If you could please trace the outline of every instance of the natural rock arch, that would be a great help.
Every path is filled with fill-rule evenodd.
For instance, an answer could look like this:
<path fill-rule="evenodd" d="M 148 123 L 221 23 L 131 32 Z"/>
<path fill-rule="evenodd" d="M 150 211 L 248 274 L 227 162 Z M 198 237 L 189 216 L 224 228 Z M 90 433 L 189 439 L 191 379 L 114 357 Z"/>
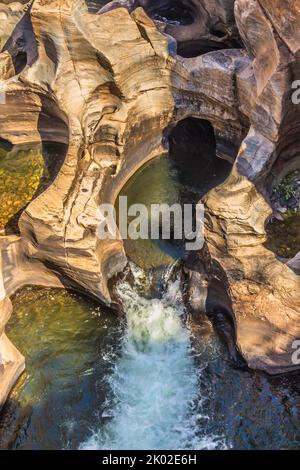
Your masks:
<path fill-rule="evenodd" d="M 34 282 L 47 285 L 69 285 L 110 305 L 111 301 L 107 285 L 108 279 L 123 268 L 126 260 L 121 242 L 101 243 L 96 236 L 97 208 L 101 202 L 113 202 L 122 186 L 139 167 L 165 150 L 164 132 L 186 118 L 193 117 L 210 121 L 215 131 L 217 154 L 232 161 L 240 150 L 229 179 L 206 196 L 207 217 L 206 234 L 209 277 L 215 274 L 209 267 L 215 260 L 226 275 L 237 326 L 237 340 L 248 365 L 275 373 L 295 369 L 291 362 L 291 344 L 299 334 L 299 277 L 264 248 L 265 223 L 271 211 L 260 185 L 269 172 L 282 143 L 280 139 L 287 95 L 290 89 L 292 72 L 298 65 L 300 37 L 298 12 L 292 0 L 274 0 L 271 8 L 267 0 L 192 1 L 194 5 L 206 4 L 207 20 L 197 38 L 189 33 L 189 25 L 167 25 L 161 21 L 154 23 L 140 6 L 148 7 L 148 1 L 120 0 L 106 6 L 100 15 L 91 14 L 84 0 L 54 1 L 37 0 L 13 9 L 9 3 L 1 4 L 0 13 L 8 19 L 1 33 L 0 73 L 9 99 L 0 116 L 0 138 L 12 142 L 42 142 L 38 127 L 44 101 L 49 101 L 49 111 L 53 105 L 67 126 L 62 130 L 58 120 L 45 121 L 44 133 L 57 136 L 69 145 L 65 160 L 53 184 L 27 207 L 20 220 L 21 237 L 1 238 L 2 263 L 0 288 L 1 316 L 1 381 L 5 384 L 0 394 L 2 402 L 24 363 L 12 348 L 8 360 L 6 352 L 11 347 L 3 332 L 11 311 L 9 296 L 21 285 Z M 188 40 L 206 40 L 212 36 L 225 49 L 190 58 L 176 55 L 177 45 Z M 26 53 L 27 63 L 14 70 L 14 47 L 5 50 L 5 44 L 14 44 L 21 34 L 22 41 L 17 41 L 17 55 Z M 24 119 L 15 121 L 13 104 L 24 105 Z M 28 61 L 32 37 L 38 46 L 34 57 Z M 289 30 L 285 24 L 285 11 L 289 11 Z M 240 46 L 240 37 L 245 47 L 241 49 L 227 49 Z M 271 340 L 267 343 L 262 340 L 268 334 Z M 254 35 L 252 25 L 258 25 Z M 26 19 L 24 31 L 20 27 Z M 221 38 L 220 30 L 227 33 Z"/>

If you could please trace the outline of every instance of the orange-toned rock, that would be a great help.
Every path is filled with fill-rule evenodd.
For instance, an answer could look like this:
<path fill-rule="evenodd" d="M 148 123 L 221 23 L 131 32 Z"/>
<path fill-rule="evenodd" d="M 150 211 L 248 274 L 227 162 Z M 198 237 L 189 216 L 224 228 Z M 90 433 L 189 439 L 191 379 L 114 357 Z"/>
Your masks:
<path fill-rule="evenodd" d="M 289 0 L 268 2 L 264 0 L 192 0 L 170 14 L 167 0 L 117 0 L 108 5 L 97 15 L 94 3 L 81 0 L 36 0 L 32 2 L 6 2 L 0 6 L 0 79 L 5 91 L 5 103 L 0 105 L 0 140 L 9 144 L 28 144 L 50 142 L 64 146 L 63 163 L 53 162 L 56 173 L 49 186 L 33 199 L 23 212 L 19 222 L 20 238 L 1 237 L 1 248 L 3 262 L 1 270 L 2 318 L 0 343 L 2 375 L 1 402 L 24 365 L 2 332 L 8 317 L 9 296 L 31 278 L 43 285 L 67 285 L 93 296 L 112 306 L 108 284 L 109 279 L 124 268 L 127 261 L 121 240 L 99 240 L 96 233 L 99 218 L 97 208 L 101 202 L 114 202 L 125 183 L 145 163 L 166 151 L 166 139 L 171 129 L 181 120 L 192 117 L 208 120 L 214 126 L 218 156 L 235 163 L 230 177 L 223 185 L 212 190 L 205 199 L 207 211 L 206 232 L 207 263 L 217 267 L 226 281 L 227 294 L 231 298 L 239 348 L 250 366 L 274 373 L 287 371 L 296 367 L 291 362 L 293 341 L 300 338 L 300 290 L 299 277 L 291 264 L 285 264 L 263 246 L 266 239 L 265 225 L 271 213 L 269 191 L 273 176 L 299 164 L 300 146 L 300 107 L 292 103 L 292 80 L 299 76 L 300 12 L 296 2 Z M 208 285 L 218 274 L 207 266 Z"/>

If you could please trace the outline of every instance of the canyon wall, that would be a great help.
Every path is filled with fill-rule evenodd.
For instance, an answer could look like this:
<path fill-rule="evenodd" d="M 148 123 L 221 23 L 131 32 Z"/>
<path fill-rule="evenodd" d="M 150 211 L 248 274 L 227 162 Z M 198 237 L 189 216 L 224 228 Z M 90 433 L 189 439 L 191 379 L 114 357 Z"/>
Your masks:
<path fill-rule="evenodd" d="M 31 2 L 5 2 L 0 5 L 1 28 L 0 78 L 5 94 L 5 102 L 0 105 L 0 141 L 13 145 L 36 144 L 48 142 L 61 145 L 66 151 L 62 156 L 62 164 L 53 181 L 24 208 L 19 220 L 19 234 L 1 237 L 2 257 L 0 339 L 0 400 L 4 400 L 14 380 L 24 367 L 24 361 L 16 350 L 11 353 L 9 363 L 6 352 L 8 343 L 3 329 L 11 313 L 10 295 L 23 285 L 31 283 L 75 288 L 113 307 L 107 281 L 124 269 L 127 262 L 122 240 L 100 240 L 97 236 L 97 228 L 101 220 L 98 208 L 101 203 L 113 203 L 124 184 L 146 162 L 166 152 L 169 133 L 178 122 L 188 117 L 208 120 L 214 127 L 218 156 L 233 163 L 230 179 L 206 195 L 206 249 L 208 258 L 205 276 L 208 288 L 222 271 L 232 303 L 238 345 L 249 366 L 276 373 L 294 369 L 291 359 L 293 340 L 300 338 L 300 277 L 263 245 L 266 239 L 265 225 L 271 211 L 267 182 L 273 171 L 278 171 L 299 160 L 299 107 L 292 104 L 291 85 L 299 70 L 300 11 L 295 2 L 274 0 L 206 0 L 176 1 L 170 12 L 170 1 L 119 0 L 107 5 L 97 14 L 94 3 L 81 0 L 35 0 Z"/>

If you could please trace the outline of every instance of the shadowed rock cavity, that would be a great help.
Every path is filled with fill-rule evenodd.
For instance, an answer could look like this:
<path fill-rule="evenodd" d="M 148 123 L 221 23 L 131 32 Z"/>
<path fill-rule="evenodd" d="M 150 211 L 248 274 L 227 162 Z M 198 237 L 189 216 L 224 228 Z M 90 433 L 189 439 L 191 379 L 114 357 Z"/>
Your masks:
<path fill-rule="evenodd" d="M 33 31 L 31 22 L 30 11 L 28 10 L 20 19 L 15 28 L 12 35 L 8 39 L 4 45 L 3 50 L 10 54 L 16 75 L 20 74 L 24 70 L 27 65 L 30 66 L 34 63 L 37 58 L 38 52 L 38 48 L 35 37 Z"/>
<path fill-rule="evenodd" d="M 218 166 L 223 168 L 224 172 L 224 179 L 229 175 L 231 165 L 223 159 L 217 157 L 216 140 L 214 129 L 211 123 L 207 120 L 190 117 L 179 122 L 171 131 L 169 137 L 169 150 L 170 156 L 183 175 L 188 172 L 193 186 L 197 186 L 197 182 L 202 181 L 207 183 L 207 188 L 211 188 L 209 180 L 209 174 Z"/>
<path fill-rule="evenodd" d="M 187 2 L 180 0 L 175 0 L 173 1 L 155 1 L 150 3 L 148 2 L 144 2 L 144 6 L 145 10 L 149 13 L 152 18 L 166 23 L 172 25 L 185 26 L 193 24 L 195 21 L 195 13 L 194 6 L 192 2 Z"/>
<path fill-rule="evenodd" d="M 199 252 L 187 252 L 183 270 L 183 286 L 187 308 L 194 322 L 205 325 L 207 317 L 228 349 L 230 359 L 235 365 L 245 367 L 245 362 L 242 358 L 236 344 L 236 325 L 227 283 L 226 275 L 217 262 L 211 262 L 206 248 Z M 202 186 L 202 191 L 194 201 L 186 200 L 183 194 L 183 200 L 190 203 L 199 201 L 208 191 L 224 182 L 231 171 L 232 163 L 217 157 L 216 152 L 216 139 L 214 129 L 211 123 L 206 120 L 189 117 L 179 122 L 171 131 L 169 137 L 169 153 L 176 166 L 180 170 L 180 174 L 183 179 L 188 175 L 188 184 L 192 187 Z M 234 154 L 234 146 L 229 153 Z"/>

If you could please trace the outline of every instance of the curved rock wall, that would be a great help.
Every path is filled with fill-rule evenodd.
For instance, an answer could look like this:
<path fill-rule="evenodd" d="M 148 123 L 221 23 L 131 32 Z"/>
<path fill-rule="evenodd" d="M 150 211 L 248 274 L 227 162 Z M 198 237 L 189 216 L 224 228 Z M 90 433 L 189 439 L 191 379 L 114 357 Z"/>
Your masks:
<path fill-rule="evenodd" d="M 212 191 L 206 198 L 208 213 L 206 231 L 209 249 L 213 258 L 218 260 L 227 275 L 237 326 L 237 339 L 242 353 L 251 367 L 265 369 L 273 374 L 294 369 L 298 366 L 292 363 L 293 342 L 300 337 L 300 278 L 271 252 L 263 247 L 266 240 L 265 225 L 271 213 L 267 182 L 275 168 L 299 157 L 299 106 L 292 103 L 292 83 L 299 66 L 298 56 L 300 44 L 293 40 L 299 36 L 299 10 L 295 2 L 277 2 L 236 0 L 235 7 L 237 24 L 252 61 L 251 67 L 248 71 L 248 89 L 252 93 L 249 110 L 250 130 L 241 147 L 230 178 L 223 186 Z M 281 19 L 288 13 L 290 28 L 285 28 Z"/>
<path fill-rule="evenodd" d="M 0 77 L 5 86 L 6 103 L 1 105 L 0 138 L 13 144 L 51 141 L 69 145 L 63 164 L 52 185 L 26 207 L 19 222 L 21 236 L 15 240 L 18 256 L 13 257 L 12 265 L 22 273 L 13 284 L 3 273 L 2 299 L 4 312 L 14 290 L 30 281 L 29 272 L 36 272 L 36 283 L 71 286 L 112 305 L 107 282 L 114 274 L 122 270 L 127 262 L 121 241 L 99 241 L 96 231 L 99 222 L 98 205 L 103 202 L 114 202 L 121 188 L 142 164 L 166 151 L 167 136 L 176 123 L 189 116 L 209 120 L 215 129 L 218 156 L 235 163 L 230 178 L 221 186 L 210 192 L 205 200 L 207 211 L 206 236 L 208 257 L 217 262 L 227 279 L 228 292 L 232 298 L 239 346 L 249 365 L 275 373 L 291 369 L 291 343 L 299 336 L 299 277 L 262 245 L 266 239 L 265 223 L 271 212 L 266 185 L 273 167 L 289 160 L 288 138 L 291 143 L 293 160 L 299 157 L 297 131 L 290 129 L 289 122 L 295 122 L 293 129 L 298 129 L 298 113 L 290 101 L 291 82 L 298 69 L 299 12 L 293 1 L 268 2 L 261 0 L 197 0 L 176 2 L 179 9 L 188 9 L 184 26 L 164 17 L 156 8 L 168 7 L 168 1 L 118 0 L 104 7 L 99 16 L 82 0 L 36 0 L 25 5 L 20 2 L 1 4 L 0 14 L 9 19 L 1 32 Z M 216 51 L 200 56 L 177 55 L 183 43 L 189 48 L 200 41 L 202 52 Z M 288 10 L 290 27 L 286 28 L 283 18 Z M 1 244 L 10 247 L 12 240 L 4 237 Z M 3 263 L 10 248 L 1 249 Z M 9 315 L 2 314 L 2 332 Z M 210 282 L 214 280 L 215 272 L 209 272 Z M 153 22 L 145 12 L 157 20 Z"/>

